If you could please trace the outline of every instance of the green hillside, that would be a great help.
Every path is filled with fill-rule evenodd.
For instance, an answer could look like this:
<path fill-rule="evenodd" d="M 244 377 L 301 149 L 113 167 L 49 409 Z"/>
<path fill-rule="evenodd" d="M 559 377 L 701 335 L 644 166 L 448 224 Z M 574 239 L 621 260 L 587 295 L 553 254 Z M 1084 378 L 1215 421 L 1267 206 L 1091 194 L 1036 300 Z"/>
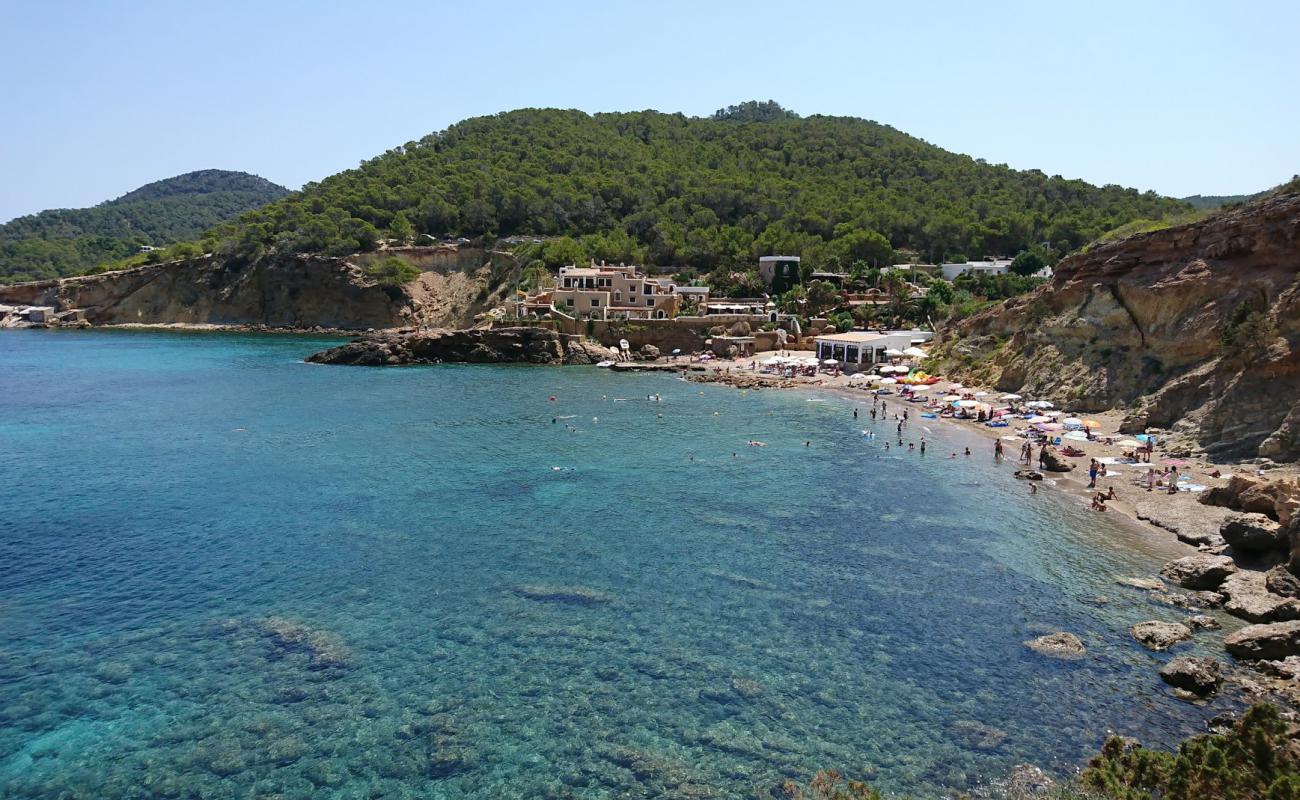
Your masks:
<path fill-rule="evenodd" d="M 592 257 L 711 269 L 719 265 L 750 265 L 756 255 L 783 252 L 821 259 L 834 255 L 852 260 L 890 255 L 873 232 L 882 233 L 892 247 L 913 249 L 925 260 L 1015 253 L 1032 246 L 1066 252 L 1132 219 L 1151 219 L 1190 210 L 1179 201 L 1116 186 L 1100 187 L 1031 170 L 1019 171 L 946 151 L 884 125 L 855 118 L 797 116 L 772 103 L 746 103 L 702 119 L 651 111 L 589 115 L 573 110 L 526 109 L 467 120 L 386 153 L 246 216 L 208 243 L 248 259 L 269 251 L 315 251 L 339 254 L 376 247 L 378 239 L 422 234 L 478 238 L 516 235 L 581 237 L 581 252 Z"/>
<path fill-rule="evenodd" d="M 19 218 L 0 226 L 0 282 L 43 279 L 75 274 L 109 260 L 121 259 L 137 253 L 142 245 L 160 246 L 195 238 L 211 228 L 286 195 L 288 190 L 262 178 L 242 172 L 203 170 L 148 184 L 121 197 L 90 208 L 50 210 Z"/>

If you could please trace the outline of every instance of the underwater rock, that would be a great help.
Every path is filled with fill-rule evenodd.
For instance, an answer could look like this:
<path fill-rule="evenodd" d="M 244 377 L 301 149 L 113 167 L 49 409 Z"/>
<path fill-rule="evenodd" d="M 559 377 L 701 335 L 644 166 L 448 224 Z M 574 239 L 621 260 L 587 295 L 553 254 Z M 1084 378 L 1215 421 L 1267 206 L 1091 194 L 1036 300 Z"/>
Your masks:
<path fill-rule="evenodd" d="M 580 605 L 597 605 L 611 603 L 616 599 L 613 595 L 590 588 L 581 586 L 522 585 L 514 588 L 514 592 L 521 597 L 542 602 L 553 602 Z"/>
<path fill-rule="evenodd" d="M 286 652 L 305 652 L 309 657 L 309 668 L 315 670 L 340 670 L 349 667 L 352 656 L 338 634 L 314 628 L 302 622 L 279 616 L 273 616 L 257 620 L 257 627 L 270 638 L 278 650 Z"/>
<path fill-rule="evenodd" d="M 755 699 L 763 694 L 763 687 L 759 682 L 748 678 L 737 677 L 732 679 L 732 689 L 738 695 L 749 700 Z"/>
<path fill-rule="evenodd" d="M 1192 637 L 1192 631 L 1187 626 L 1177 623 L 1158 621 L 1153 620 L 1136 624 L 1130 627 L 1130 631 L 1133 637 L 1148 649 L 1159 651 L 1165 650 L 1177 643 Z"/>
<path fill-rule="evenodd" d="M 1057 632 L 1026 641 L 1025 645 L 1039 654 L 1061 659 L 1072 660 L 1083 658 L 1086 652 L 1082 641 L 1076 636 L 1067 632 Z"/>
<path fill-rule="evenodd" d="M 991 750 L 996 748 L 1006 739 L 1006 732 L 975 720 L 957 720 L 950 725 L 948 729 L 950 734 L 967 748 L 982 750 Z"/>
<path fill-rule="evenodd" d="M 1165 588 L 1164 582 L 1158 578 L 1132 577 L 1116 578 L 1116 583 L 1140 589 L 1151 591 L 1159 591 Z"/>
<path fill-rule="evenodd" d="M 109 662 L 98 665 L 94 672 L 94 676 L 98 679 L 107 683 L 114 684 L 121 684 L 129 680 L 133 672 L 132 667 L 128 664 L 117 662 Z"/>

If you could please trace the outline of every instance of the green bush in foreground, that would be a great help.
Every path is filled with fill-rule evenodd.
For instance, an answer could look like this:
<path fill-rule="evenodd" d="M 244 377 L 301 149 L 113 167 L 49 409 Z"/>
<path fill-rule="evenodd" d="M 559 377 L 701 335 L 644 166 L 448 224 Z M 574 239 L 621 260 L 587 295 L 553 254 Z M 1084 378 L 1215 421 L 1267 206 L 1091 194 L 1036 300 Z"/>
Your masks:
<path fill-rule="evenodd" d="M 1261 704 L 1250 708 L 1227 734 L 1197 736 L 1183 742 L 1175 754 L 1139 748 L 1126 749 L 1123 740 L 1113 737 L 1104 744 L 1101 753 L 1092 759 L 1080 778 L 1083 786 L 1115 800 L 1300 800 L 1300 772 L 1288 747 L 1287 726 L 1273 705 Z"/>
<path fill-rule="evenodd" d="M 1273 705 L 1262 703 L 1251 707 L 1226 734 L 1208 734 L 1189 738 L 1173 753 L 1128 746 L 1120 737 L 1111 737 L 1075 781 L 1064 782 L 1045 789 L 1007 785 L 987 796 L 1009 800 L 1215 800 L 1300 800 L 1300 771 L 1287 724 Z M 864 782 L 850 780 L 833 770 L 820 772 L 805 786 L 792 781 L 785 782 L 777 795 L 784 800 L 886 800 Z"/>
<path fill-rule="evenodd" d="M 377 261 L 368 267 L 367 274 L 373 278 L 382 286 L 396 287 L 405 285 L 415 280 L 421 274 L 419 269 L 394 256 L 389 256 Z"/>

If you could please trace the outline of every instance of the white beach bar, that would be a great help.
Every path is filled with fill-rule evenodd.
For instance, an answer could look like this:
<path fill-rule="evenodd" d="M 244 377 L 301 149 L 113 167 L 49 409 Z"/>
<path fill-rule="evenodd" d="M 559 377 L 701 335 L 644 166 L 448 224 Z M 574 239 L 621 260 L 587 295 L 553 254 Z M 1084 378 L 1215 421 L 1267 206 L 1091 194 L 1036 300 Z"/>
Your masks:
<path fill-rule="evenodd" d="M 929 341 L 934 337 L 933 332 L 916 330 L 900 331 L 857 331 L 819 336 L 815 339 L 818 360 L 832 359 L 842 364 L 851 372 L 853 368 L 887 362 L 891 360 L 884 354 L 888 350 L 902 351 Z"/>

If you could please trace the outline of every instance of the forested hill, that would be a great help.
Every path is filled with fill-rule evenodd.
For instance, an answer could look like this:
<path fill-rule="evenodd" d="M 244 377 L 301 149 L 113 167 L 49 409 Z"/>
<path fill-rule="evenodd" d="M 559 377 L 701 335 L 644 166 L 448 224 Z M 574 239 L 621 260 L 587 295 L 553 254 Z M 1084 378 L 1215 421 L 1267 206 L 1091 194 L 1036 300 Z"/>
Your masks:
<path fill-rule="evenodd" d="M 380 238 L 532 235 L 581 237 L 582 250 L 591 257 L 710 269 L 718 265 L 750 265 L 755 255 L 778 252 L 857 259 L 881 252 L 879 232 L 896 248 L 913 248 L 926 260 L 1016 253 L 1033 245 L 1067 252 L 1126 222 L 1189 211 L 1180 201 L 1116 186 L 1100 187 L 1031 170 L 1020 171 L 951 153 L 882 124 L 853 118 L 795 115 L 772 103 L 747 103 L 702 119 L 651 111 L 589 115 L 573 110 L 527 109 L 471 119 L 393 150 L 242 218 L 206 244 L 246 258 L 286 249 L 338 254 L 374 247 Z"/>
<path fill-rule="evenodd" d="M 243 213 L 285 196 L 289 190 L 249 173 L 204 169 L 153 183 L 91 208 L 51 210 L 19 218 L 0 226 L 0 282 L 42 279 L 74 274 L 110 260 L 121 259 L 137 253 L 142 245 L 159 246 L 192 239 L 217 225 L 234 219 Z"/>

